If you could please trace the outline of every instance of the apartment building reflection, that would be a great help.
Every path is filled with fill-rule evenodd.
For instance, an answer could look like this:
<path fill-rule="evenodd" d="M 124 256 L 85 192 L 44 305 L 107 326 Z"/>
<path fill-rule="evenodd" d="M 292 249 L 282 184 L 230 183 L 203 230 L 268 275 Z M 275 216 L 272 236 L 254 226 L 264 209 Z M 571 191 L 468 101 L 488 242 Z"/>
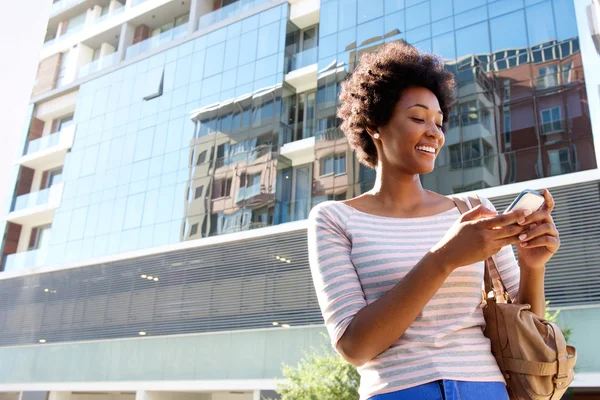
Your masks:
<path fill-rule="evenodd" d="M 204 107 L 191 113 L 191 119 L 197 124 L 192 146 L 191 180 L 189 186 L 190 197 L 186 214 L 187 230 L 186 239 L 241 231 L 268 226 L 273 223 L 277 169 L 277 148 L 280 136 L 286 132 L 280 124 L 282 84 L 258 90 L 252 93 Z"/>

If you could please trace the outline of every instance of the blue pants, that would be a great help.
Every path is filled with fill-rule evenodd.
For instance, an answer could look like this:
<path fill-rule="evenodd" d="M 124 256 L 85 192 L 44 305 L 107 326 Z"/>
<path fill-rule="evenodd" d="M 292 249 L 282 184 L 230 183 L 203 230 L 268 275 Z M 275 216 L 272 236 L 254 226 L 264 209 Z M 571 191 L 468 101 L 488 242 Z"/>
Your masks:
<path fill-rule="evenodd" d="M 373 396 L 368 400 L 418 400 L 422 399 L 427 400 L 508 400 L 509 398 L 504 383 L 500 382 L 472 382 L 448 380 L 439 380 L 433 382 L 394 392 Z"/>

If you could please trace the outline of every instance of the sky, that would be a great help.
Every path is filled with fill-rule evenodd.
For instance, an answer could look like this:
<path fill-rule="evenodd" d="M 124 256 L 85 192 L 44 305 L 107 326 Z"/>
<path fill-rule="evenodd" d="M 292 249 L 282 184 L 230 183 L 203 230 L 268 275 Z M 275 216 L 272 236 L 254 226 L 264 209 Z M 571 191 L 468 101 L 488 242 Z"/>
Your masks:
<path fill-rule="evenodd" d="M 2 94 L 0 98 L 0 196 L 1 211 L 5 209 L 8 199 L 8 188 L 13 171 L 18 143 L 21 137 L 30 96 L 36 74 L 39 54 L 45 34 L 47 20 L 51 5 L 51 0 L 2 1 L 2 14 L 4 18 L 0 28 L 0 46 L 3 62 L 0 63 L 0 81 L 2 85 Z"/>

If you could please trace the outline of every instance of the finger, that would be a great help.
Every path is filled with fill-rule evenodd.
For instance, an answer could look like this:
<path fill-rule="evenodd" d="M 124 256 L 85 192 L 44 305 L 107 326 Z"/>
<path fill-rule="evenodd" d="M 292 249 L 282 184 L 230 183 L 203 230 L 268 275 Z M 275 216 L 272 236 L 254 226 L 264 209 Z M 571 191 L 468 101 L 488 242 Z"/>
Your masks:
<path fill-rule="evenodd" d="M 544 210 L 549 211 L 547 212 L 552 212 L 553 208 L 554 208 L 555 204 L 553 197 L 547 189 L 542 189 L 541 193 L 544 196 L 545 202 L 542 208 Z"/>
<path fill-rule="evenodd" d="M 514 236 L 518 236 L 525 232 L 529 231 L 529 226 L 523 226 L 515 224 L 510 225 L 499 228 L 493 229 L 491 231 L 492 238 L 495 240 L 512 237 Z"/>
<path fill-rule="evenodd" d="M 553 219 L 549 212 L 545 210 L 539 210 L 526 217 L 520 219 L 516 222 L 520 225 L 528 225 L 532 223 L 542 223 L 546 222 L 550 223 L 554 223 Z"/>
<path fill-rule="evenodd" d="M 464 213 L 461 217 L 461 221 L 472 221 L 477 220 L 481 218 L 494 216 L 498 214 L 497 213 L 484 207 L 483 205 L 478 205 L 478 206 Z"/>
<path fill-rule="evenodd" d="M 477 223 L 480 227 L 489 229 L 497 227 L 507 226 L 508 225 L 517 223 L 517 220 L 524 219 L 532 213 L 528 210 L 516 210 L 504 214 L 500 214 L 496 216 L 480 219 Z"/>
<path fill-rule="evenodd" d="M 544 223 L 532 229 L 527 232 L 524 232 L 519 235 L 519 239 L 522 241 L 530 241 L 535 238 L 539 237 L 543 235 L 548 235 L 558 237 L 558 233 L 553 225 L 548 223 Z"/>
<path fill-rule="evenodd" d="M 549 251 L 553 252 L 553 253 L 557 251 L 560 246 L 560 241 L 558 237 L 548 235 L 544 235 L 531 240 L 527 242 L 522 242 L 519 246 L 526 248 L 533 248 L 546 247 Z"/>

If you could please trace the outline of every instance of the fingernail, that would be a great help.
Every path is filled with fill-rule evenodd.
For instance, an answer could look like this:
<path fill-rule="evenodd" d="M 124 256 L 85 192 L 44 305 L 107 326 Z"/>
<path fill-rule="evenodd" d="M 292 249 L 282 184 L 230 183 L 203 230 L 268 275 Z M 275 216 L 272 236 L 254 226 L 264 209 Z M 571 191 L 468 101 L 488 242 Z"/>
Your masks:
<path fill-rule="evenodd" d="M 522 217 L 517 220 L 518 224 L 523 224 L 525 222 L 525 218 L 523 217 Z"/>
<path fill-rule="evenodd" d="M 527 236 L 527 235 L 523 233 L 523 235 L 522 233 L 519 237 L 520 240 L 524 240 Z"/>
<path fill-rule="evenodd" d="M 523 242 L 519 245 L 521 245 L 521 247 L 526 247 L 527 246 L 527 242 Z"/>
<path fill-rule="evenodd" d="M 529 210 L 525 210 L 523 213 L 524 216 L 526 217 L 530 215 L 531 213 L 531 211 Z"/>

